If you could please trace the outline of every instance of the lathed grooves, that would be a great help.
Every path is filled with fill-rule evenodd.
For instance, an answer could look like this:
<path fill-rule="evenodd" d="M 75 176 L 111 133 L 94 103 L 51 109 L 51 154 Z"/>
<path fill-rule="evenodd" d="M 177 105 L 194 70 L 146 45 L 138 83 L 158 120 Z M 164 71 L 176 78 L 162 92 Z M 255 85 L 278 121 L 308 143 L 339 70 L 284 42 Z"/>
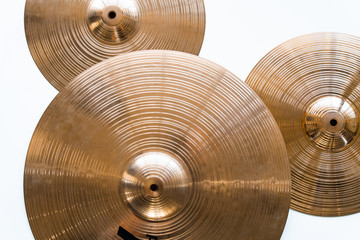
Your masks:
<path fill-rule="evenodd" d="M 119 225 L 141 239 L 146 239 L 145 234 L 157 236 L 161 239 L 243 239 L 271 240 L 280 239 L 287 218 L 290 202 L 290 168 L 283 139 L 274 119 L 267 108 L 255 93 L 239 79 L 220 66 L 193 55 L 178 52 L 153 50 L 129 53 L 104 61 L 84 72 L 65 87 L 46 110 L 36 129 L 29 148 L 25 170 L 25 203 L 30 224 L 36 239 L 114 239 Z"/>
<path fill-rule="evenodd" d="M 292 195 L 291 208 L 305 213 L 323 216 L 338 216 L 356 213 L 360 211 L 360 159 L 359 155 L 360 147 L 359 135 L 360 79 L 360 38 L 354 36 L 338 33 L 316 33 L 298 37 L 288 41 L 275 48 L 262 59 L 251 72 L 246 81 L 264 101 L 274 116 L 282 132 L 287 148 L 291 164 L 292 178 Z"/>
<path fill-rule="evenodd" d="M 205 29 L 205 12 L 203 0 L 65 0 L 27 0 L 25 10 L 25 31 L 30 51 L 38 67 L 48 81 L 56 88 L 60 90 L 69 82 L 85 70 L 103 60 L 116 56 L 121 53 L 141 50 L 154 49 L 175 50 L 195 54 L 199 54 L 203 41 Z M 113 8 L 118 13 L 115 19 L 106 19 L 108 8 Z"/>

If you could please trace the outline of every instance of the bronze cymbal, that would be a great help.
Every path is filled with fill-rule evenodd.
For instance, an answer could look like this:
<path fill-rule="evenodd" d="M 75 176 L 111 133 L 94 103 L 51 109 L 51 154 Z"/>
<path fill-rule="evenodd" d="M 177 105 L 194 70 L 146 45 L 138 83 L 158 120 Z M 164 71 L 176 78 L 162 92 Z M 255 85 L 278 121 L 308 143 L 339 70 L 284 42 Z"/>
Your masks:
<path fill-rule="evenodd" d="M 261 60 L 252 71 L 246 81 L 264 101 L 274 116 L 282 132 L 287 148 L 291 164 L 292 174 L 292 196 L 291 207 L 301 212 L 322 216 L 338 216 L 360 212 L 360 146 L 359 133 L 360 81 L 360 38 L 354 36 L 338 33 L 315 33 L 298 37 L 284 43 L 274 49 Z"/>
<path fill-rule="evenodd" d="M 48 81 L 60 91 L 71 80 L 88 68 L 104 60 L 122 53 L 141 50 L 154 49 L 175 50 L 195 54 L 199 54 L 203 41 L 205 29 L 205 10 L 203 0 L 101 0 L 27 0 L 25 10 L 25 32 L 30 51 L 38 67 Z"/>
<path fill-rule="evenodd" d="M 32 139 L 27 156 L 24 180 L 25 201 L 29 222 L 36 239 L 115 239 L 119 226 L 140 239 L 147 239 L 146 234 L 165 239 L 249 239 L 265 240 L 280 239 L 286 220 L 290 203 L 290 168 L 284 142 L 275 121 L 266 107 L 256 94 L 244 83 L 222 67 L 196 56 L 179 52 L 151 50 L 124 54 L 105 61 L 89 69 L 68 84 L 50 105 L 39 122 Z"/>

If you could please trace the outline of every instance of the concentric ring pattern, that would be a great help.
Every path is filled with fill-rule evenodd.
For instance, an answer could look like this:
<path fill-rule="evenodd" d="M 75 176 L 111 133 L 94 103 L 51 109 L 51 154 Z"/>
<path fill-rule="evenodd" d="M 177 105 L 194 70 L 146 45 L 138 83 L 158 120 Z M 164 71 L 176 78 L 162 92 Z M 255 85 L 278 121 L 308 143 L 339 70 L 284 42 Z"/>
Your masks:
<path fill-rule="evenodd" d="M 154 50 L 124 54 L 101 63 L 86 71 L 65 87 L 46 110 L 36 129 L 29 148 L 25 170 L 25 202 L 30 225 L 36 239 L 115 239 L 119 225 L 141 239 L 149 239 L 144 236 L 148 234 L 164 239 L 280 239 L 287 218 L 290 202 L 290 168 L 284 142 L 275 121 L 267 108 L 255 93 L 240 80 L 223 68 L 213 63 L 193 55 L 178 52 Z"/>
<path fill-rule="evenodd" d="M 126 52 L 153 49 L 159 49 L 181 51 L 198 55 L 203 41 L 205 29 L 205 10 L 203 0 L 65 0 L 27 0 L 25 10 L 25 32 L 30 51 L 38 67 L 48 81 L 60 91 L 71 80 L 88 68 L 104 60 Z"/>
<path fill-rule="evenodd" d="M 338 216 L 360 212 L 360 145 L 359 136 L 360 78 L 360 38 L 354 36 L 338 33 L 315 33 L 295 38 L 278 46 L 264 57 L 251 72 L 246 81 L 262 99 L 269 108 L 276 120 L 282 132 L 287 148 L 291 164 L 292 178 L 292 195 L 291 208 L 309 214 L 324 216 Z"/>

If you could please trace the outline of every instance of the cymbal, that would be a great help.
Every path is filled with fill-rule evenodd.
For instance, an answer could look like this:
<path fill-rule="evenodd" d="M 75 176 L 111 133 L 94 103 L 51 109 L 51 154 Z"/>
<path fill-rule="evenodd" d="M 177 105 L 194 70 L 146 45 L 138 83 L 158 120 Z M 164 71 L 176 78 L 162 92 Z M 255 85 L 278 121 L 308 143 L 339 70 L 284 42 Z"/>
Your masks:
<path fill-rule="evenodd" d="M 49 0 L 27 0 L 25 10 L 25 31 L 29 49 L 38 67 L 48 81 L 60 91 L 71 80 L 88 68 L 104 60 L 122 53 L 141 50 L 154 49 L 175 50 L 195 54 L 199 54 L 203 41 L 205 29 L 205 10 L 203 0 L 160 0 L 156 1 L 132 0 Z"/>
<path fill-rule="evenodd" d="M 24 185 L 26 209 L 31 227 L 36 239 L 60 238 L 65 239 L 114 239 L 119 231 L 125 230 L 139 239 L 147 239 L 145 235 L 169 239 L 279 239 L 285 225 L 290 203 L 290 168 L 284 142 L 275 121 L 266 107 L 256 94 L 240 80 L 222 67 L 194 55 L 179 52 L 151 50 L 124 54 L 105 61 L 89 69 L 67 85 L 50 105 L 42 117 L 34 133 L 26 160 Z"/>
<path fill-rule="evenodd" d="M 282 132 L 287 148 L 291 164 L 292 178 L 292 195 L 291 208 L 304 213 L 322 216 L 339 216 L 360 212 L 360 148 L 359 133 L 360 81 L 360 38 L 354 36 L 338 33 L 315 33 L 298 37 L 284 43 L 274 49 L 263 58 L 252 71 L 246 81 L 262 99 L 269 108 L 276 120 Z"/>

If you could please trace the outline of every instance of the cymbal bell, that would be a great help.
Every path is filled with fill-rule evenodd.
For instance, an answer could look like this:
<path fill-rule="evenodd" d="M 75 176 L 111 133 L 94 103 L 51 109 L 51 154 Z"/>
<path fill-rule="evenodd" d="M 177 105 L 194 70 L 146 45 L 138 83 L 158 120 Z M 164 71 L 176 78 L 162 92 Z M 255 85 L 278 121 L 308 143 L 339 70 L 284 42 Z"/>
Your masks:
<path fill-rule="evenodd" d="M 25 31 L 29 49 L 38 67 L 48 81 L 59 91 L 63 89 L 65 85 L 85 70 L 104 60 L 127 52 L 151 49 L 160 49 L 181 51 L 199 55 L 203 40 L 205 29 L 205 12 L 203 0 L 162 0 L 154 1 L 132 0 L 46 0 L 27 0 L 25 10 Z"/>
<path fill-rule="evenodd" d="M 264 101 L 274 116 L 282 132 L 287 148 L 291 164 L 292 176 L 292 195 L 291 208 L 309 214 L 324 216 L 338 216 L 356 213 L 360 211 L 360 161 L 359 157 L 360 149 L 359 131 L 360 83 L 360 38 L 354 36 L 338 33 L 316 33 L 298 37 L 288 41 L 275 48 L 262 59 L 252 71 L 246 81 Z"/>
<path fill-rule="evenodd" d="M 222 67 L 196 56 L 184 53 L 168 51 L 141 51 L 121 55 L 98 64 L 84 72 L 65 87 L 50 105 L 40 120 L 30 144 L 25 166 L 24 191 L 26 208 L 31 228 L 36 239 L 60 238 L 65 239 L 115 239 L 120 228 L 140 239 L 147 239 L 146 235 L 166 239 L 249 239 L 265 240 L 280 239 L 287 217 L 290 201 L 290 169 L 284 142 L 275 121 L 266 107 L 256 94 L 240 80 Z"/>

